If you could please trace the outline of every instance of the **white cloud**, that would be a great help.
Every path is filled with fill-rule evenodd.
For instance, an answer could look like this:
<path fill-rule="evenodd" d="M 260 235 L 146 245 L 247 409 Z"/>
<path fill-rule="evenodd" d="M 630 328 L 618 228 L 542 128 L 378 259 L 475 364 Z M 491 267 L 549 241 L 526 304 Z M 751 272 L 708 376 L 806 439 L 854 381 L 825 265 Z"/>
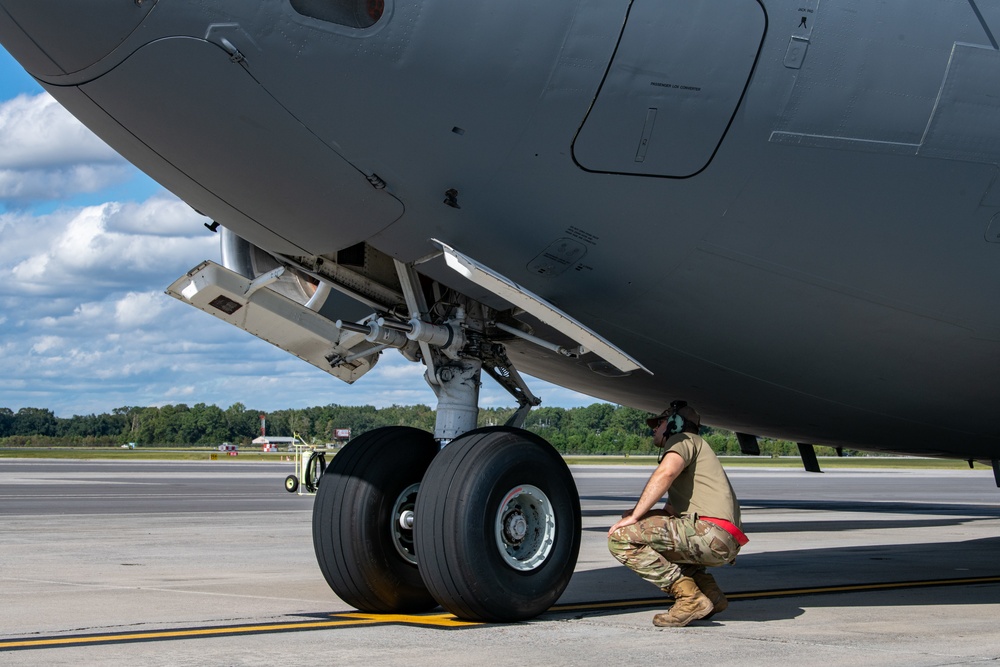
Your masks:
<path fill-rule="evenodd" d="M 195 395 L 196 391 L 196 387 L 193 385 L 186 385 L 188 386 L 171 387 L 164 392 L 164 396 L 178 402 L 180 402 L 187 398 Z"/>
<path fill-rule="evenodd" d="M 181 202 L 167 202 L 157 198 L 140 205 L 125 205 L 114 202 L 77 209 L 69 218 L 64 212 L 40 219 L 27 216 L 8 216 L 5 224 L 31 227 L 12 233 L 21 240 L 11 249 L 30 247 L 30 256 L 22 258 L 8 268 L 3 265 L 6 258 L 0 258 L 0 275 L 6 267 L 21 293 L 50 294 L 71 286 L 86 292 L 106 291 L 110 287 L 136 287 L 138 282 L 166 271 L 179 275 L 205 257 L 218 257 L 218 237 L 207 232 L 199 222 L 204 219 Z M 166 212 L 169 226 L 176 228 L 182 224 L 188 235 L 165 236 L 162 228 L 150 234 L 109 230 L 109 220 L 154 220 L 156 211 Z"/>
<path fill-rule="evenodd" d="M 111 186 L 124 183 L 136 174 L 130 165 L 46 93 L 36 95 L 21 95 L 0 104 L 0 201 L 21 206 L 34 202 L 62 200 L 84 193 L 94 193 Z"/>
<path fill-rule="evenodd" d="M 405 364 L 393 364 L 392 362 L 397 355 L 395 352 L 391 351 L 382 354 L 374 369 L 369 372 L 369 376 L 376 377 L 388 381 L 418 381 L 423 382 L 424 368 L 422 364 L 409 363 Z"/>
<path fill-rule="evenodd" d="M 34 215 L 23 212 L 12 212 L 0 213 L 0 233 L 3 241 L 0 245 L 0 272 L 5 273 L 17 263 L 51 244 L 76 212 L 63 210 L 43 215 Z M 4 291 L 0 283 L 0 291 Z"/>
<path fill-rule="evenodd" d="M 126 164 L 123 159 L 46 93 L 36 95 L 21 95 L 0 104 L 0 169 L 28 172 L 41 169 L 58 169 L 79 164 L 105 163 Z"/>
<path fill-rule="evenodd" d="M 210 220 L 198 213 L 185 203 L 171 196 L 159 196 L 140 203 L 125 203 L 107 213 L 105 224 L 107 232 L 160 236 L 205 236 L 206 232 L 203 225 Z"/>
<path fill-rule="evenodd" d="M 70 167 L 45 171 L 36 169 L 21 172 L 13 170 L 0 170 L 0 199 L 20 203 L 60 198 L 81 193 L 92 193 L 125 181 L 133 174 L 126 166 L 114 165 L 75 165 Z"/>
<path fill-rule="evenodd" d="M 125 329 L 137 328 L 155 322 L 164 309 L 166 296 L 153 292 L 145 292 L 141 293 L 129 292 L 115 304 L 115 317 L 118 324 Z"/>
<path fill-rule="evenodd" d="M 45 354 L 51 350 L 60 348 L 65 345 L 65 341 L 61 337 L 55 336 L 42 336 L 31 346 L 31 351 L 37 354 Z"/>

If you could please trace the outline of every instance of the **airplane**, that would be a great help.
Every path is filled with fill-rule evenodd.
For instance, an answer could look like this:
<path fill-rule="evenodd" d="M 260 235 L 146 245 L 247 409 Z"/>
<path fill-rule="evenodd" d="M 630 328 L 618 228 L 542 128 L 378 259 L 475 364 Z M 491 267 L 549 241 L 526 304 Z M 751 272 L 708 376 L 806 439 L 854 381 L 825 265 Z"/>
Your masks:
<path fill-rule="evenodd" d="M 536 616 L 558 599 L 574 569 L 581 536 L 579 497 L 565 465 L 545 441 L 519 427 L 538 400 L 521 372 L 615 403 L 658 412 L 674 398 L 685 398 L 710 424 L 736 431 L 748 453 L 759 435 L 827 445 L 992 462 L 1000 459 L 1000 177 L 1000 4 L 972 0 L 555 0 L 546 3 L 420 0 L 193 0 L 66 3 L 53 0 L 0 0 L 0 43 L 63 105 L 122 155 L 204 215 L 221 235 L 222 263 L 204 261 L 168 288 L 169 294 L 272 343 L 351 384 L 393 350 L 422 365 L 438 400 L 435 433 L 396 427 L 361 434 L 336 455 L 320 483 L 313 514 L 314 546 L 323 576 L 341 599 L 367 612 L 420 611 L 439 605 L 463 619 L 510 622 Z M 519 406 L 509 425 L 477 430 L 478 392 L 484 372 L 512 394 Z"/>

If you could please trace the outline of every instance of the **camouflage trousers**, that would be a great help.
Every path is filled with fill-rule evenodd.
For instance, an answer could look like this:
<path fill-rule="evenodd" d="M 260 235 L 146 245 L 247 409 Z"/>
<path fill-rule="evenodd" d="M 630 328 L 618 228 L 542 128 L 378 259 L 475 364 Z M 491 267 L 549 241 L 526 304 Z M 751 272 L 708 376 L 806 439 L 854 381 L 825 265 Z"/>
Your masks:
<path fill-rule="evenodd" d="M 668 592 L 674 583 L 684 576 L 690 576 L 707 566 L 718 566 L 733 562 L 740 548 L 735 539 L 725 530 L 711 522 L 698 520 L 693 516 L 671 516 L 663 511 L 651 511 L 635 524 L 618 529 L 609 536 L 608 545 L 613 556 L 644 579 Z"/>

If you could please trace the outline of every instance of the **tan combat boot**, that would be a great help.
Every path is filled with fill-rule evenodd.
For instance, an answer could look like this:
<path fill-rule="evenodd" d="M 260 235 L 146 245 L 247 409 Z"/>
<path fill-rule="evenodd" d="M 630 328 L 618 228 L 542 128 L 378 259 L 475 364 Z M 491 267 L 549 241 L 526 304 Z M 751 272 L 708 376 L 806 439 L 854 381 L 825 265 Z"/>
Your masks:
<path fill-rule="evenodd" d="M 666 613 L 656 614 L 653 619 L 653 624 L 659 627 L 683 627 L 695 620 L 703 618 L 712 612 L 713 608 L 711 600 L 703 594 L 691 577 L 683 577 L 671 586 L 670 593 L 675 599 L 675 603 Z"/>
<path fill-rule="evenodd" d="M 728 606 L 728 600 L 712 575 L 702 569 L 690 574 L 698 587 L 713 604 L 713 611 L 703 618 L 706 620 L 724 611 Z"/>

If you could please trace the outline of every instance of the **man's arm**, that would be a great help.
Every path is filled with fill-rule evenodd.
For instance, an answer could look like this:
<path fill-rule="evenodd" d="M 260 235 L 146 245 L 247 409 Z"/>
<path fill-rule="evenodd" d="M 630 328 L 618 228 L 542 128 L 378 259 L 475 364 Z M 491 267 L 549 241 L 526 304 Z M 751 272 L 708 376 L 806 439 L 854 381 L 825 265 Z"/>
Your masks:
<path fill-rule="evenodd" d="M 668 452 L 651 476 L 642 492 L 636 505 L 632 510 L 624 514 L 622 518 L 608 530 L 609 535 L 617 529 L 634 524 L 648 512 L 668 491 L 672 483 L 683 470 L 685 466 L 683 458 L 675 452 Z"/>

